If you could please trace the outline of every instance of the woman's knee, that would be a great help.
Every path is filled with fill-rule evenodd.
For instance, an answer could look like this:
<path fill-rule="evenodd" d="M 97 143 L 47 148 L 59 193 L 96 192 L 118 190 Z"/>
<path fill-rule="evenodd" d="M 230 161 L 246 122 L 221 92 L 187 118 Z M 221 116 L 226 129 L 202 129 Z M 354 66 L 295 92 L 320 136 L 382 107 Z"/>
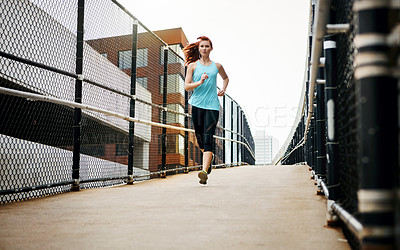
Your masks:
<path fill-rule="evenodd" d="M 214 143 L 214 139 L 212 134 L 205 134 L 204 137 L 204 142 L 203 140 L 204 146 L 204 150 L 205 152 L 209 151 L 213 151 Z"/>

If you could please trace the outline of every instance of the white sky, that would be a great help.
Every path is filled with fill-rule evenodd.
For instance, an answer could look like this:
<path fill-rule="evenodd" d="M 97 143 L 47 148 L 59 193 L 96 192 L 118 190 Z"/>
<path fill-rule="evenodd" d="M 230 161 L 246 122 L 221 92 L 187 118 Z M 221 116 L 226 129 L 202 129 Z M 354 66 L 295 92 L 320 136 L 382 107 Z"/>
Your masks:
<path fill-rule="evenodd" d="M 198 1 L 190 0 L 120 0 L 118 1 L 151 30 L 156 30 L 182 27 L 189 41 L 194 43 L 199 35 L 206 35 L 212 40 L 214 49 L 211 55 L 211 59 L 223 65 L 230 79 L 227 93 L 238 102 L 245 111 L 254 136 L 257 128 L 265 127 L 268 134 L 277 138 L 279 142 L 279 147 L 284 143 L 292 127 L 296 114 L 302 87 L 305 67 L 308 35 L 309 5 L 309 0 L 203 0 Z M 220 78 L 218 84 L 223 84 Z"/>

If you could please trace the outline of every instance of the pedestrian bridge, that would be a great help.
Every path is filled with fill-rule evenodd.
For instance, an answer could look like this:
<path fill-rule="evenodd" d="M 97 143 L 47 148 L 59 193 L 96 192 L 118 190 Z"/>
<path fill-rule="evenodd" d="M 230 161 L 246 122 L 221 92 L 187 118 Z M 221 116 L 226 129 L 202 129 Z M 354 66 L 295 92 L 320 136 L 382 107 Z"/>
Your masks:
<path fill-rule="evenodd" d="M 89 189 L 36 199 L 24 202 L 11 203 L 0 206 L 0 249 L 178 249 L 311 249 L 342 250 L 350 248 L 339 227 L 328 227 L 326 221 L 326 198 L 316 193 L 316 187 L 310 177 L 309 167 L 304 165 L 290 165 L 286 166 L 246 166 L 213 170 L 206 186 L 198 183 L 197 172 L 172 176 L 162 179 L 155 179 L 127 185 L 96 189 Z"/>
<path fill-rule="evenodd" d="M 184 90 L 185 64 L 180 53 L 188 41 L 180 28 L 153 32 L 115 0 L 40 1 L 34 0 L 0 0 L 0 213 L 0 249 L 107 248 L 139 248 L 288 249 L 346 249 L 350 246 L 355 249 L 400 249 L 400 183 L 399 152 L 400 6 L 398 0 L 310 0 L 309 35 L 305 68 L 297 114 L 291 130 L 271 166 L 256 166 L 254 139 L 244 109 L 229 94 L 220 98 L 220 116 L 215 136 L 214 169 L 206 186 L 199 185 L 196 175 L 202 164 L 202 155 L 194 136 L 188 99 L 191 93 Z"/>

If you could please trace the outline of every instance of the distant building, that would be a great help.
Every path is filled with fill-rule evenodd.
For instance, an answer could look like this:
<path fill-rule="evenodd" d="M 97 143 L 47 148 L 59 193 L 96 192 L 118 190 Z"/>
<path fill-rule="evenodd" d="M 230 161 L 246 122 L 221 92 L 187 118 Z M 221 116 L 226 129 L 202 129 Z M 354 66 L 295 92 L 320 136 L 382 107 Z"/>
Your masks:
<path fill-rule="evenodd" d="M 255 148 L 256 164 L 260 165 L 267 164 L 271 164 L 275 154 L 279 147 L 277 139 L 272 136 L 267 135 L 265 128 L 261 128 L 263 129 L 257 129 L 256 132 L 254 139 L 255 141 Z"/>

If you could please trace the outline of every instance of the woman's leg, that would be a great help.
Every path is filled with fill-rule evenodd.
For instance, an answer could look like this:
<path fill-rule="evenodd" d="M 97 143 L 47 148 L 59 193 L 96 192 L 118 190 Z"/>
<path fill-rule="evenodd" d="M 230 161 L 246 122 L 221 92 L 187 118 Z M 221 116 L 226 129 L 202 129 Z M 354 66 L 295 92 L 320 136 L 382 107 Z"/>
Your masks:
<path fill-rule="evenodd" d="M 211 166 L 214 148 L 214 139 L 213 137 L 215 133 L 216 126 L 218 122 L 219 115 L 219 111 L 213 110 L 207 110 L 205 111 L 204 122 L 204 137 L 203 141 L 204 145 L 203 162 L 203 170 L 207 172 L 211 172 L 209 171 L 208 171 L 210 166 Z"/>
<path fill-rule="evenodd" d="M 195 134 L 200 150 L 204 153 L 204 128 L 205 114 L 205 110 L 203 109 L 192 106 L 192 120 L 195 131 Z M 199 183 L 204 185 L 207 184 L 207 173 L 203 171 L 202 171 L 200 172 L 199 172 L 198 176 L 200 179 Z M 204 154 L 203 155 L 203 164 L 204 162 Z"/>
<path fill-rule="evenodd" d="M 204 109 L 197 108 L 193 106 L 192 107 L 192 120 L 195 132 L 196 139 L 200 149 L 203 153 L 204 149 L 204 145 L 203 141 L 204 135 L 204 118 L 205 114 Z"/>

